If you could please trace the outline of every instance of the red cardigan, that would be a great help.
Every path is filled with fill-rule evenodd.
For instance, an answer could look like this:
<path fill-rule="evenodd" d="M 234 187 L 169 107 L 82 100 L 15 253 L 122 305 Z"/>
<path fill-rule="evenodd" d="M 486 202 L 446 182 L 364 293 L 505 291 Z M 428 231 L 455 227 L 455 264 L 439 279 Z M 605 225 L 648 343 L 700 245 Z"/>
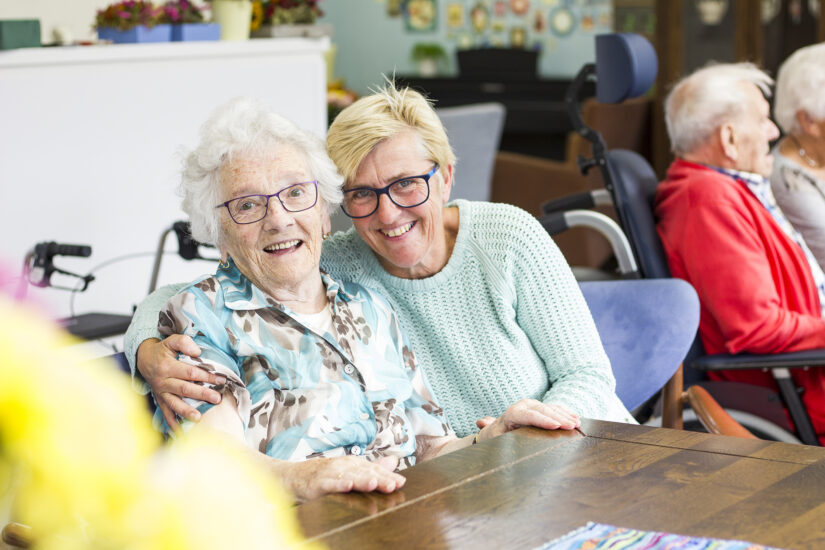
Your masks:
<path fill-rule="evenodd" d="M 821 317 L 819 300 L 807 260 L 801 248 L 787 236 L 745 184 L 704 166 L 678 159 L 669 168 L 666 179 L 658 186 L 655 204 L 657 227 L 672 275 L 692 283 L 699 296 L 701 305 L 699 334 L 707 353 L 775 353 L 825 347 L 825 321 Z M 825 372 L 818 369 L 808 371 L 792 370 L 795 381 L 807 388 L 803 397 L 818 434 L 825 434 Z M 772 375 L 758 371 L 722 371 L 711 378 L 741 381 L 776 388 Z"/>

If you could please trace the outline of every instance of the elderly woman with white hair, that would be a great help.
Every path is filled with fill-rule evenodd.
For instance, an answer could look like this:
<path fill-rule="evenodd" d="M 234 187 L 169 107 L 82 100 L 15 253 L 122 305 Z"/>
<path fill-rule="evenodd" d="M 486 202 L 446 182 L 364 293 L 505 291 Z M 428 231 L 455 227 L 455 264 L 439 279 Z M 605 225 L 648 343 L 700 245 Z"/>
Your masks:
<path fill-rule="evenodd" d="M 778 72 L 774 110 L 776 120 L 785 135 L 773 148 L 774 164 L 771 180 L 771 186 L 777 202 L 790 222 L 801 234 L 820 265 L 825 269 L 825 92 L 825 44 L 818 44 L 799 49 L 784 62 Z"/>
<path fill-rule="evenodd" d="M 189 284 L 167 302 L 158 323 L 161 334 L 187 334 L 200 348 L 199 355 L 181 358 L 210 374 L 211 388 L 221 393 L 220 404 L 190 400 L 202 415 L 196 424 L 231 434 L 255 453 L 263 453 L 271 470 L 301 500 L 333 492 L 372 491 L 392 492 L 405 483 L 396 470 L 527 424 L 552 429 L 578 427 L 578 420 L 534 400 L 520 400 L 474 436 L 458 439 L 448 424 L 387 300 L 359 284 L 336 280 L 319 270 L 322 242 L 329 236 L 329 212 L 340 203 L 342 179 L 320 141 L 254 101 L 239 98 L 218 109 L 202 128 L 201 144 L 188 155 L 182 177 L 183 207 L 190 218 L 194 238 L 218 246 L 222 258 L 216 273 Z M 168 428 L 159 409 L 156 420 Z"/>

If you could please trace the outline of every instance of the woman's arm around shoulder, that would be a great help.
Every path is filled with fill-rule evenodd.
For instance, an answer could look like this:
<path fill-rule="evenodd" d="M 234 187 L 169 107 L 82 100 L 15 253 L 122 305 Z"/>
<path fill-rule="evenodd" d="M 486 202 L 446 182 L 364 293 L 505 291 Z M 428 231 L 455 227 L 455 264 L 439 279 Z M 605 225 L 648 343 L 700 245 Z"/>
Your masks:
<path fill-rule="evenodd" d="M 222 395 L 211 386 L 221 386 L 227 382 L 226 373 L 220 373 L 221 367 L 206 368 L 203 363 L 201 345 L 210 350 L 214 347 L 208 336 L 211 331 L 198 327 L 206 321 L 200 317 L 212 309 L 213 300 L 196 287 L 184 286 L 180 292 L 170 297 L 156 312 L 155 331 L 163 340 L 150 339 L 143 342 L 138 349 L 137 367 L 145 379 L 169 428 L 174 430 L 178 427 L 177 416 L 196 422 L 202 414 L 197 408 L 206 409 L 206 405 L 219 403 Z M 233 359 L 223 351 L 217 358 L 217 364 L 232 365 Z M 220 338 L 225 338 L 225 334 L 218 334 Z M 195 303 L 200 303 L 202 307 L 196 307 Z M 216 355 L 215 351 L 210 351 L 210 355 Z M 223 350 L 228 347 L 224 341 Z M 211 327 L 215 323 L 206 323 Z"/>

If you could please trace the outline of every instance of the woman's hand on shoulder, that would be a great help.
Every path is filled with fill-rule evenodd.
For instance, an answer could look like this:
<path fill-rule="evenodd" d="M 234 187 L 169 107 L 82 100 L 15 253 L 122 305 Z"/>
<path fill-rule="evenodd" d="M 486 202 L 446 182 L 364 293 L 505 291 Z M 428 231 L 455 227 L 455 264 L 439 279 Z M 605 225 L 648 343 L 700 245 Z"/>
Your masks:
<path fill-rule="evenodd" d="M 394 471 L 398 464 L 398 458 L 390 456 L 384 457 L 374 462 L 370 462 L 361 457 L 345 456 L 333 458 L 315 458 L 300 462 L 279 463 L 278 473 L 283 482 L 299 500 L 310 500 L 328 494 L 337 493 L 378 491 L 384 493 L 391 493 L 404 486 L 406 478 Z"/>
<path fill-rule="evenodd" d="M 141 343 L 137 351 L 136 367 L 148 384 L 167 423 L 173 429 L 177 429 L 178 425 L 176 415 L 194 421 L 200 420 L 200 413 L 181 399 L 187 397 L 216 404 L 220 403 L 222 397 L 218 392 L 193 382 L 203 382 L 216 385 L 225 383 L 224 377 L 213 374 L 195 366 L 177 360 L 178 353 L 197 358 L 202 351 L 188 335 L 172 335 L 163 340 L 149 339 Z"/>
<path fill-rule="evenodd" d="M 478 420 L 477 425 L 481 430 L 478 435 L 478 441 L 482 441 L 525 426 L 531 426 L 551 430 L 560 429 L 571 430 L 579 427 L 581 423 L 580 417 L 562 405 L 548 404 L 532 399 L 523 399 L 512 405 L 498 418 L 486 417 Z"/>

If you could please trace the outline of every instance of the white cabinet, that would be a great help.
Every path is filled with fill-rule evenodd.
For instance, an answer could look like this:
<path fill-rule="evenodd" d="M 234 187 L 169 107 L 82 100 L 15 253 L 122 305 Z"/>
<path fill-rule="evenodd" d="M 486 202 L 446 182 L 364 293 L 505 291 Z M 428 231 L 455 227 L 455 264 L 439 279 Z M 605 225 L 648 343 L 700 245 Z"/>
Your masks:
<path fill-rule="evenodd" d="M 74 312 L 99 311 L 126 313 L 147 294 L 154 252 L 160 235 L 173 221 L 184 218 L 176 192 L 182 147 L 194 147 L 199 127 L 214 107 L 235 96 L 255 96 L 301 126 L 323 137 L 326 131 L 326 72 L 323 54 L 329 46 L 328 38 L 316 39 L 263 39 L 244 42 L 204 42 L 31 49 L 0 52 L 0 260 L 15 269 L 21 266 L 25 253 L 37 242 L 50 240 L 92 245 L 92 257 L 81 259 L 57 257 L 56 265 L 80 273 L 121 256 L 146 253 L 102 266 L 86 292 L 75 296 Z M 159 283 L 189 280 L 214 268 L 210 263 L 182 261 L 175 253 L 165 255 Z M 29 287 L 29 294 L 50 306 L 55 317 L 69 315 L 70 292 Z M 166 250 L 177 250 L 172 238 Z"/>

